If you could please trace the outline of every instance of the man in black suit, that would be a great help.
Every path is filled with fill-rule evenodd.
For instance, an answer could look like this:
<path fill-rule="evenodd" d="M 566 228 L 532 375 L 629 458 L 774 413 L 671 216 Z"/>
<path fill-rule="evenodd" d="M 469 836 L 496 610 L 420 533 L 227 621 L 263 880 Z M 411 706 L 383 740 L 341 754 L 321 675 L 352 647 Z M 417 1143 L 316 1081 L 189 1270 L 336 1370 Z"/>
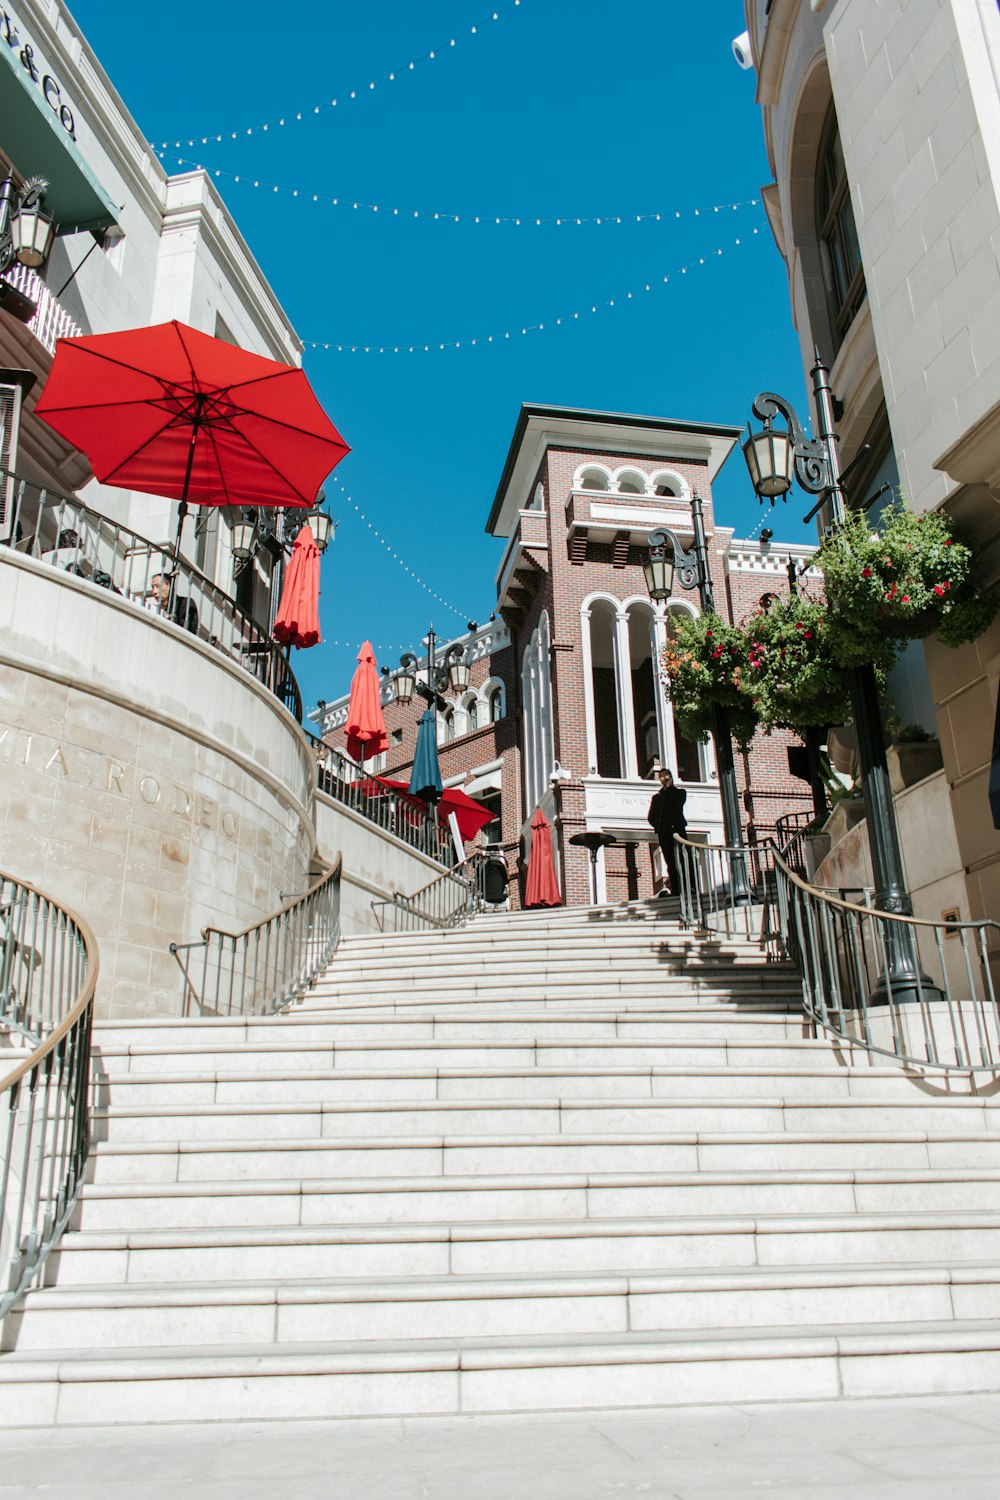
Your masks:
<path fill-rule="evenodd" d="M 198 631 L 198 611 L 192 600 L 177 593 L 175 588 L 176 574 L 156 574 L 151 581 L 152 596 L 157 605 L 159 612 L 193 633 Z"/>
<path fill-rule="evenodd" d="M 671 771 L 662 767 L 658 772 L 660 788 L 651 801 L 648 813 L 648 821 L 655 831 L 665 863 L 670 892 L 676 895 L 679 891 L 679 885 L 673 837 L 675 833 L 683 835 L 686 831 L 686 821 L 683 810 L 687 791 L 675 785 Z"/>

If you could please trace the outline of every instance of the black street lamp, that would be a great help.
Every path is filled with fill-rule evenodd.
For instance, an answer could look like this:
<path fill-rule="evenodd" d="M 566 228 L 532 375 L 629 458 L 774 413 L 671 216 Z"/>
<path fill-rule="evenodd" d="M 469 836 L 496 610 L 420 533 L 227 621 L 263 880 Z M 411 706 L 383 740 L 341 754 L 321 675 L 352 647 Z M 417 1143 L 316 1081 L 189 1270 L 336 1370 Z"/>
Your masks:
<path fill-rule="evenodd" d="M 418 658 L 412 653 L 404 653 L 400 659 L 400 670 L 396 677 L 396 698 L 402 705 L 408 705 L 415 693 L 429 705 L 441 712 L 448 706 L 441 694 L 450 688 L 452 692 L 459 693 L 469 687 L 470 669 L 464 649 L 456 643 L 448 647 L 443 662 L 438 666 L 435 653 L 436 638 L 432 625 L 428 631 L 428 650 L 425 682 L 418 679 Z"/>
<path fill-rule="evenodd" d="M 665 527 L 649 533 L 647 559 L 643 566 L 648 590 L 654 602 L 664 602 L 670 597 L 675 576 L 681 587 L 688 591 L 697 588 L 702 613 L 715 613 L 714 596 L 708 563 L 702 499 L 695 492 L 692 496 L 693 547 L 689 550 L 683 548 L 675 534 Z M 743 838 L 729 713 L 726 707 L 714 703 L 711 710 L 712 730 L 719 778 L 725 841 L 730 849 L 743 850 Z M 732 859 L 732 899 L 745 904 L 750 899 L 745 859 Z"/>
<path fill-rule="evenodd" d="M 56 231 L 53 219 L 41 210 L 47 184 L 43 178 L 30 178 L 22 190 L 18 190 L 12 177 L 8 175 L 0 184 L 0 274 L 6 273 L 17 261 L 30 269 L 38 269 L 44 264 L 50 252 Z"/>
<path fill-rule="evenodd" d="M 761 392 L 752 403 L 752 413 L 765 424 L 757 434 L 750 429 L 743 450 L 754 488 L 762 502 L 786 495 L 794 478 L 805 492 L 820 496 L 819 504 L 805 517 L 807 521 L 829 504 L 834 527 L 842 523 L 849 504 L 845 481 L 853 464 L 841 471 L 829 371 L 817 349 L 811 374 L 819 436 L 808 439 L 791 405 L 775 393 Z M 887 766 L 880 702 L 875 671 L 871 664 L 846 670 L 854 718 L 877 909 L 896 914 L 912 915 L 912 904 L 906 890 L 894 807 Z M 876 1003 L 934 999 L 936 989 L 921 971 L 911 930 L 904 924 L 887 923 L 885 936 L 886 964 L 871 999 Z M 787 423 L 787 432 L 772 426 L 778 415 Z"/>

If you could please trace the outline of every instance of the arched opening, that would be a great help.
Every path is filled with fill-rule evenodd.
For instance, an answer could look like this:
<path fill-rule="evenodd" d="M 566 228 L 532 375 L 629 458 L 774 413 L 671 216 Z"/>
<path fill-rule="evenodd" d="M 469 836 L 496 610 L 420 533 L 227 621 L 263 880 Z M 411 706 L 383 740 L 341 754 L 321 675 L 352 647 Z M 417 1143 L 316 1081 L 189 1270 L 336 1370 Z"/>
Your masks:
<path fill-rule="evenodd" d="M 634 603 L 628 610 L 628 634 L 631 699 L 637 762 L 636 773 L 644 779 L 649 777 L 655 764 L 660 758 L 659 733 L 656 700 L 657 689 L 654 658 L 653 609 Z"/>
<path fill-rule="evenodd" d="M 580 472 L 578 483 L 579 488 L 608 492 L 610 486 L 609 475 L 604 469 L 596 466 L 588 466 Z"/>
<path fill-rule="evenodd" d="M 669 727 L 667 753 L 669 762 L 671 758 L 671 748 L 668 741 L 673 740 L 672 755 L 673 764 L 669 767 L 680 782 L 705 782 L 708 778 L 708 761 L 704 742 L 690 739 L 682 734 L 674 719 L 671 708 L 669 715 Z M 668 608 L 666 623 L 668 638 L 671 634 L 673 622 L 689 617 L 690 612 L 681 606 Z"/>
<path fill-rule="evenodd" d="M 590 608 L 590 635 L 595 733 L 596 737 L 597 773 L 603 777 L 619 778 L 622 774 L 615 659 L 615 622 L 617 612 L 609 600 L 596 600 Z"/>
<path fill-rule="evenodd" d="M 641 472 L 633 470 L 626 470 L 619 474 L 617 484 L 618 492 L 623 494 L 646 495 L 646 478 Z"/>

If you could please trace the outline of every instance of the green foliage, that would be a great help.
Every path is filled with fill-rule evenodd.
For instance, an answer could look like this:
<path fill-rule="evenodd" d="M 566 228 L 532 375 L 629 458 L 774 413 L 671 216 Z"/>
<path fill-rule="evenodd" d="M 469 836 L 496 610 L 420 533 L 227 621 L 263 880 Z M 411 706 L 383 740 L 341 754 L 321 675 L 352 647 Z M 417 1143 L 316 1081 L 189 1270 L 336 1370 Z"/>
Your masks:
<path fill-rule="evenodd" d="M 747 643 L 747 670 L 743 678 L 744 690 L 751 694 L 761 723 L 767 731 L 777 727 L 798 729 L 843 722 L 851 713 L 846 681 L 836 648 L 838 635 L 826 606 L 801 595 L 773 599 L 769 607 L 752 616 L 745 628 Z"/>
<path fill-rule="evenodd" d="M 743 685 L 747 670 L 748 644 L 744 631 L 725 623 L 715 614 L 685 618 L 675 625 L 671 638 L 662 651 L 661 664 L 669 696 L 680 731 L 689 738 L 704 739 L 711 730 L 713 705 L 728 709 L 733 736 L 742 745 L 748 744 L 756 731 L 758 718 L 752 699 L 747 695 Z"/>
<path fill-rule="evenodd" d="M 973 577 L 976 556 L 973 548 L 960 539 L 949 517 L 939 512 L 916 515 L 898 500 L 879 517 L 878 531 L 870 531 L 863 512 L 849 512 L 842 527 L 823 541 L 816 560 L 824 575 L 827 596 L 843 624 L 843 636 L 854 633 L 856 646 L 882 638 L 917 639 L 933 635 L 952 648 L 976 639 L 990 625 L 1000 603 L 995 594 L 978 590 Z"/>

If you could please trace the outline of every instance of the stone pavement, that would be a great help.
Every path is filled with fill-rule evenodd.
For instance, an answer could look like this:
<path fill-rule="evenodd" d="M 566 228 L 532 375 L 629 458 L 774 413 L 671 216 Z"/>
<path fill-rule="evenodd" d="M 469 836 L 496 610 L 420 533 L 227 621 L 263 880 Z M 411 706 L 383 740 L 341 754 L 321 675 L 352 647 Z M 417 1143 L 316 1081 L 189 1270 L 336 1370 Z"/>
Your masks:
<path fill-rule="evenodd" d="M 257 1500 L 589 1500 L 642 1495 L 643 1500 L 741 1500 L 760 1494 L 775 1500 L 961 1500 L 994 1500 L 1000 1491 L 1000 1394 L 882 1400 L 702 1407 L 545 1415 L 258 1424 L 205 1424 L 150 1428 L 48 1429 L 0 1433 L 0 1500 Z"/>

